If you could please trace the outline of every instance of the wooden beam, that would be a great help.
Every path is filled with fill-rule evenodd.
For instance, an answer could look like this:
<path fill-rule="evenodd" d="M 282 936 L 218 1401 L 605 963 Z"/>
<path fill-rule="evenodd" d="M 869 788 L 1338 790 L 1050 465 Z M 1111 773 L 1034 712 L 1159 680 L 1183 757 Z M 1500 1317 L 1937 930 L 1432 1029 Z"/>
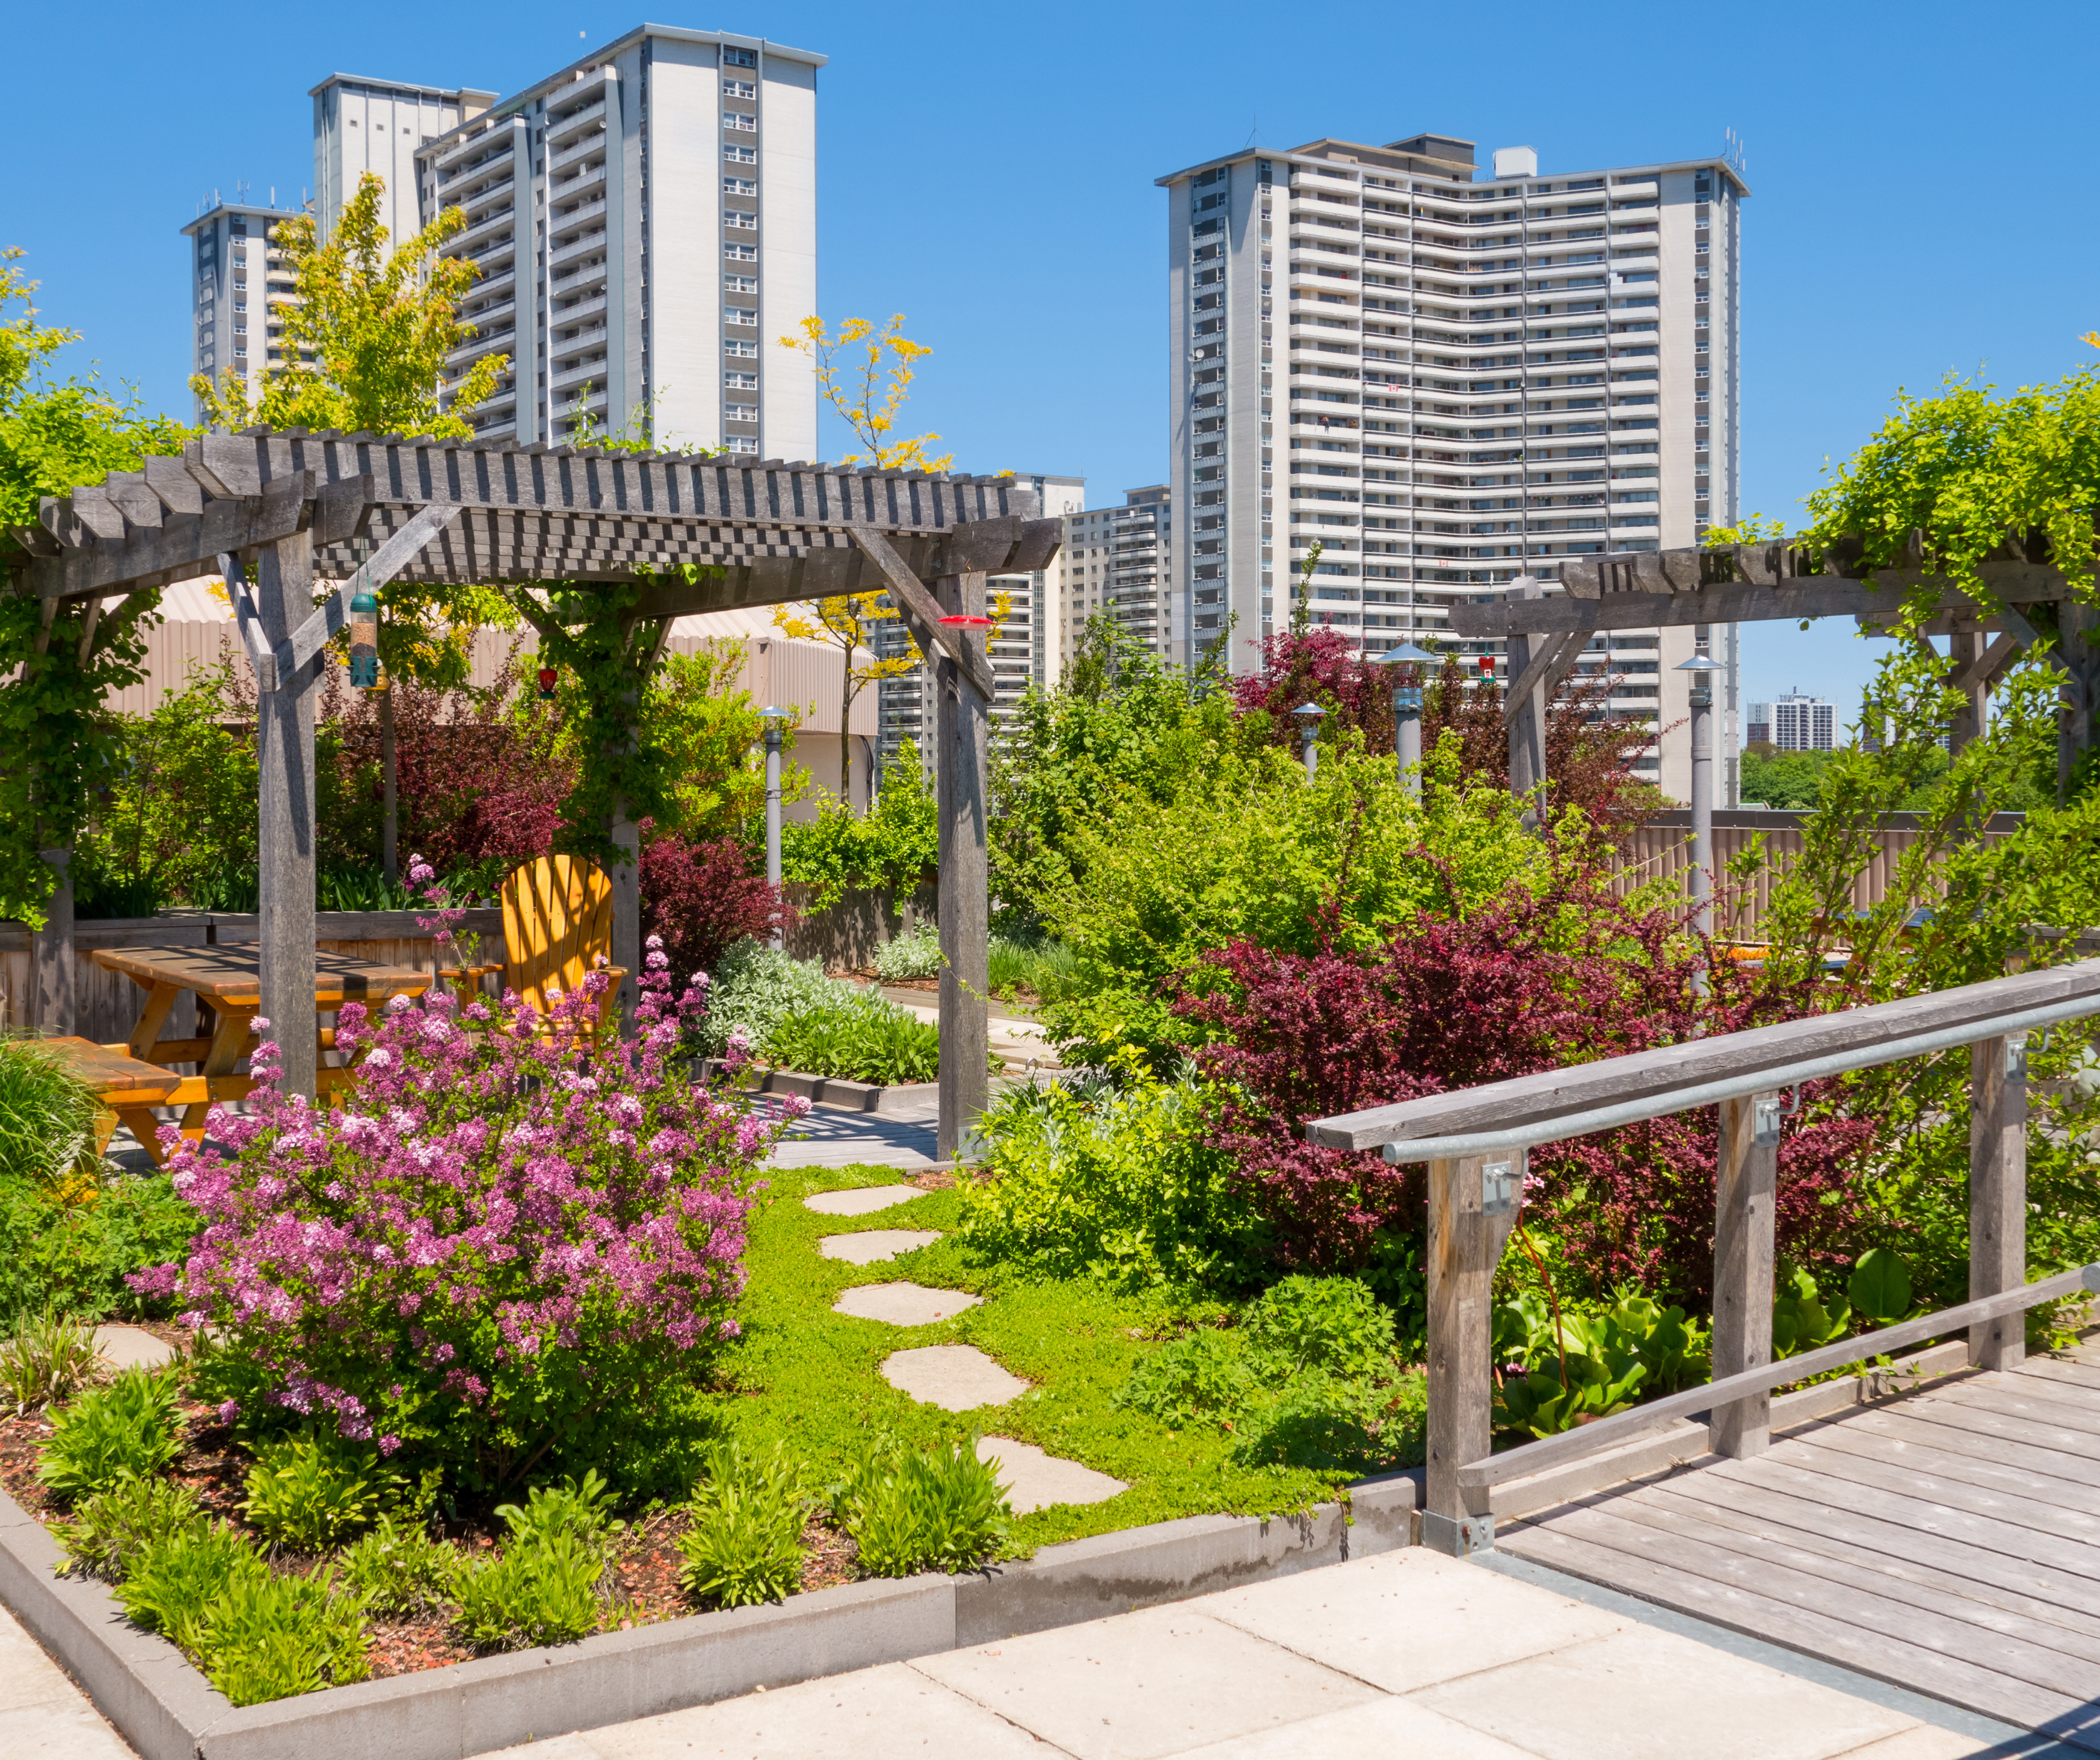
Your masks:
<path fill-rule="evenodd" d="M 458 517 L 457 506 L 435 505 L 421 509 L 401 530 L 386 540 L 355 574 L 342 581 L 324 605 L 308 615 L 275 654 L 279 677 L 293 678 L 310 665 L 334 634 L 346 624 L 351 600 L 360 592 L 375 591 L 389 583 L 420 553 L 431 539 Z"/>
<path fill-rule="evenodd" d="M 278 675 L 276 657 L 263 636 L 257 604 L 246 580 L 244 567 L 237 553 L 226 552 L 217 559 L 234 615 L 237 630 L 254 670 L 258 693 L 276 689 Z"/>
<path fill-rule="evenodd" d="M 944 614 L 938 600 L 906 565 L 885 535 L 868 526 L 849 527 L 857 543 L 884 574 L 905 624 L 922 651 L 931 659 L 937 651 L 963 669 L 964 675 L 987 703 L 996 698 L 996 681 L 987 661 L 967 634 L 941 625 Z"/>
<path fill-rule="evenodd" d="M 296 670 L 276 676 L 269 689 L 258 689 L 260 1013 L 271 1023 L 268 1034 L 282 1049 L 284 1093 L 316 1094 L 315 695 L 311 678 Z M 254 599 L 259 638 L 272 656 L 289 641 L 294 617 L 302 617 L 312 602 L 311 534 L 302 530 L 276 541 L 260 552 Z"/>
<path fill-rule="evenodd" d="M 1515 706 L 1521 697 L 1537 691 L 1550 703 L 1560 685 L 1586 648 L 1590 632 L 1581 630 L 1544 637 L 1507 690 L 1502 711 L 1506 727 L 1514 717 Z"/>
<path fill-rule="evenodd" d="M 2011 632 L 2001 632 L 1981 652 L 1952 673 L 1948 680 L 1948 688 L 1967 696 L 1993 689 L 2018 656 L 2022 645 Z"/>
<path fill-rule="evenodd" d="M 2028 1115 L 2026 1040 L 2023 1036 L 1987 1039 L 1970 1046 L 1970 1297 L 1973 1301 L 2022 1287 L 2027 1280 L 2027 1197 L 2026 1152 Z M 1970 1364 L 1990 1370 L 2016 1368 L 2025 1360 L 2024 1317 L 2012 1313 L 1980 1322 L 1970 1329 Z"/>
<path fill-rule="evenodd" d="M 1725 1102 L 1720 1107 L 1716 1185 L 1711 1357 L 1714 1378 L 1718 1381 L 1771 1362 L 1779 1095 L 1771 1093 Z M 1718 1454 L 1742 1459 L 1764 1453 L 1769 1443 L 1769 1393 L 1760 1392 L 1714 1409 L 1711 1423 L 1712 1447 Z M 1758 1142 L 1758 1116 L 1769 1108 L 1770 1142 Z"/>

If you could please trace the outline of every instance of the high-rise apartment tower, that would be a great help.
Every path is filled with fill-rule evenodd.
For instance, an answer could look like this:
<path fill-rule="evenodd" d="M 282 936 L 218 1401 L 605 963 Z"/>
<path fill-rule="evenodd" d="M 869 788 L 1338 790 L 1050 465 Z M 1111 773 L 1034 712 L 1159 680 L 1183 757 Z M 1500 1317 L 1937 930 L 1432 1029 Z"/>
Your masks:
<path fill-rule="evenodd" d="M 1171 398 L 1176 589 L 1189 594 L 1189 655 L 1216 642 L 1233 619 L 1233 668 L 1253 665 L 1257 638 L 1277 628 L 1308 564 L 1312 617 L 1368 649 L 1444 638 L 1449 605 L 1529 575 L 1551 589 L 1568 556 L 1687 544 L 1736 515 L 1740 174 L 1720 158 L 1542 176 L 1531 148 L 1502 149 L 1484 178 L 1468 141 L 1425 134 L 1380 147 L 1326 139 L 1286 152 L 1249 148 L 1159 178 L 1169 193 Z M 1733 627 L 1598 637 L 1583 669 L 1616 675 L 1613 706 L 1677 728 L 1648 771 L 1676 799 L 1690 792 L 1685 676 L 1673 669 L 1697 648 L 1724 662 L 1724 802 L 1735 799 L 1737 648 Z"/>
<path fill-rule="evenodd" d="M 497 95 L 472 89 L 442 89 L 336 73 L 311 90 L 314 120 L 315 214 L 320 235 L 325 239 L 365 173 L 377 174 L 384 185 L 379 218 L 396 244 L 420 230 L 417 155 L 420 149 L 488 110 Z"/>
<path fill-rule="evenodd" d="M 1775 699 L 1771 705 L 1771 742 L 1780 750 L 1831 750 L 1836 744 L 1835 704 L 1793 691 Z"/>
<path fill-rule="evenodd" d="M 239 375 L 251 399 L 260 392 L 262 372 L 283 360 L 280 308 L 293 298 L 293 279 L 269 235 L 271 227 L 294 215 L 291 209 L 215 202 L 182 231 L 190 241 L 194 330 L 192 371 L 218 385 L 229 372 Z"/>
<path fill-rule="evenodd" d="M 1127 634 L 1155 653 L 1180 661 L 1185 653 L 1186 596 L 1175 594 L 1171 568 L 1171 490 L 1165 484 L 1127 491 L 1124 504 L 1086 510 L 1068 516 L 1060 561 L 1064 565 L 1064 590 L 1060 597 L 1056 634 L 1060 668 L 1070 662 L 1088 620 L 1104 613 L 1112 617 Z"/>
<path fill-rule="evenodd" d="M 816 311 L 815 103 L 819 55 L 735 34 L 646 24 L 417 147 L 418 211 L 424 220 L 457 205 L 468 224 L 447 249 L 475 261 L 483 272 L 463 310 L 479 333 L 448 365 L 452 379 L 489 352 L 510 357 L 500 389 L 474 416 L 479 438 L 522 444 L 567 439 L 581 420 L 616 433 L 645 423 L 660 447 L 694 444 L 765 458 L 815 458 L 818 391 L 810 361 L 779 342 Z"/>

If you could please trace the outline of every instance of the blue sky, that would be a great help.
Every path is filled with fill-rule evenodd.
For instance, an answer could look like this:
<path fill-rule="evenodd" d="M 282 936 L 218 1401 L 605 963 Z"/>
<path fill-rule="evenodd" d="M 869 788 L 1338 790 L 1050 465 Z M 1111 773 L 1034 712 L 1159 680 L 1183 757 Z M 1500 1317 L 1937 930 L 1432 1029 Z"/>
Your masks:
<path fill-rule="evenodd" d="M 179 230 L 212 188 L 294 200 L 312 180 L 309 87 L 333 70 L 510 92 L 643 20 L 743 31 L 829 55 L 819 85 L 821 300 L 827 315 L 907 314 L 907 333 L 932 345 L 913 407 L 966 467 L 1084 473 L 1096 502 L 1165 473 L 1165 201 L 1153 178 L 1250 140 L 1286 147 L 1326 134 L 1379 143 L 1426 130 L 1538 149 L 1545 173 L 1714 152 L 1729 126 L 1745 138 L 1753 200 L 1745 208 L 1745 509 L 1783 516 L 1883 417 L 1898 387 L 1926 389 L 1952 370 L 2009 385 L 2054 378 L 2094 357 L 2077 339 L 2100 323 L 2089 109 L 2079 94 L 2100 20 L 2093 5 L 1771 4 L 1718 11 L 1674 5 L 1321 6 L 734 6 L 408 5 L 367 3 L 211 15 L 163 6 L 36 7 L 12 22 L 13 64 L 39 73 L 10 82 L 9 173 L 0 183 L 0 244 L 25 246 L 46 319 L 86 332 L 77 355 L 185 415 L 188 297 Z M 1757 698 L 1797 685 L 1853 707 L 1875 651 L 1843 623 L 1746 631 L 1745 693 Z"/>

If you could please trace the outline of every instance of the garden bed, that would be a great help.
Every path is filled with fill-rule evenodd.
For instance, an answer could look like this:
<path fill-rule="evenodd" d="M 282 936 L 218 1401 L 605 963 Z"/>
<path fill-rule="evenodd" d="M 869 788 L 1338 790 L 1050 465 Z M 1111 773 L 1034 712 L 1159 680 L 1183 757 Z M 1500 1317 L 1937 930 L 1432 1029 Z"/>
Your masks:
<path fill-rule="evenodd" d="M 939 1082 L 880 1085 L 758 1066 L 751 1067 L 748 1086 L 754 1093 L 805 1098 L 815 1105 L 863 1113 L 894 1114 L 921 1108 L 938 1100 Z M 716 1060 L 708 1060 L 704 1071 L 710 1080 L 727 1067 Z"/>

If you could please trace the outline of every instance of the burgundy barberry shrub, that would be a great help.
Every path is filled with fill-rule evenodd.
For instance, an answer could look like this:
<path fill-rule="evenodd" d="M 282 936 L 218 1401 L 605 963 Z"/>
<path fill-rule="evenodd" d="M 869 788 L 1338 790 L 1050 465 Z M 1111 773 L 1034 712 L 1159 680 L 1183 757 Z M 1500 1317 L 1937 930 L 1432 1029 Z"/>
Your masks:
<path fill-rule="evenodd" d="M 609 980 L 596 973 L 542 1019 L 514 998 L 457 1010 L 443 992 L 392 1001 L 375 1019 L 352 1004 L 340 1014 L 337 1045 L 357 1057 L 358 1082 L 348 1104 L 323 1111 L 279 1091 L 276 1046 L 259 1048 L 249 1112 L 213 1107 L 208 1146 L 183 1146 L 173 1157 L 174 1183 L 204 1219 L 185 1263 L 139 1274 L 137 1287 L 178 1294 L 191 1327 L 211 1329 L 216 1344 L 201 1353 L 197 1387 L 251 1434 L 301 1417 L 322 1421 L 412 1467 L 441 1467 L 454 1488 L 486 1497 L 565 1465 L 634 1481 L 617 1449 L 690 1406 L 716 1346 L 735 1333 L 747 1219 L 759 1163 L 792 1111 L 748 1111 L 733 1091 L 711 1093 L 669 1058 L 685 1019 L 699 1011 L 704 979 L 671 1004 L 665 954 L 651 944 L 633 1041 L 594 1040 L 589 1027 Z"/>
<path fill-rule="evenodd" d="M 641 887 L 645 931 L 659 936 L 675 970 L 712 971 L 727 948 L 745 937 L 770 937 L 777 926 L 784 932 L 793 922 L 793 913 L 776 887 L 752 868 L 749 853 L 736 838 L 726 837 L 695 844 L 668 831 L 656 831 L 646 843 L 641 856 Z"/>
<path fill-rule="evenodd" d="M 1306 1120 L 1472 1086 L 1781 1019 L 1817 1005 L 1815 997 L 1762 998 L 1724 961 L 1704 1000 L 1692 987 L 1696 945 L 1674 912 L 1637 910 L 1614 895 L 1601 869 L 1569 863 L 1537 893 L 1518 889 L 1469 914 L 1422 913 L 1368 954 L 1275 953 L 1243 940 L 1215 952 L 1177 993 L 1175 1009 L 1220 1036 L 1197 1054 L 1224 1093 L 1211 1141 L 1233 1159 L 1235 1178 L 1271 1227 L 1285 1262 L 1294 1267 L 1360 1270 L 1388 1240 L 1423 1237 L 1424 1169 L 1308 1142 Z M 1630 1280 L 1665 1298 L 1697 1301 L 1710 1290 L 1717 1114 L 1710 1108 L 1534 1150 L 1527 1204 L 1550 1223 L 1580 1280 L 1599 1293 Z M 1829 1257 L 1857 1220 L 1850 1172 L 1873 1137 L 1868 1124 L 1822 1116 L 1790 1129 L 1780 1152 L 1777 1222 L 1780 1252 L 1807 1264 Z"/>

